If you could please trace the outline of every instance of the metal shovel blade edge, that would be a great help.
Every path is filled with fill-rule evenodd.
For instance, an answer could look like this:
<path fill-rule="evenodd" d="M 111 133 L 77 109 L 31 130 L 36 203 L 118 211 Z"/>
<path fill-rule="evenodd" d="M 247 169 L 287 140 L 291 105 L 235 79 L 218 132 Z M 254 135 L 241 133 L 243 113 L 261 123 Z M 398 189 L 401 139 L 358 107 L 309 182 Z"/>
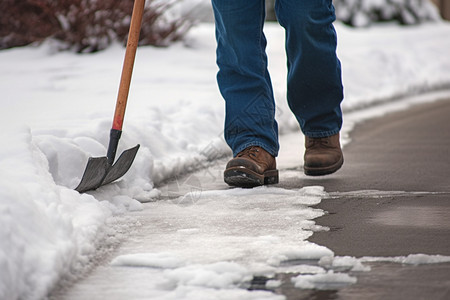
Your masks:
<path fill-rule="evenodd" d="M 135 158 L 140 145 L 136 145 L 135 147 L 125 150 L 111 167 L 108 163 L 108 157 L 101 157 L 89 158 L 87 165 L 80 183 L 75 189 L 77 191 L 81 193 L 99 188 L 100 186 L 108 184 L 122 177 L 130 168 Z"/>

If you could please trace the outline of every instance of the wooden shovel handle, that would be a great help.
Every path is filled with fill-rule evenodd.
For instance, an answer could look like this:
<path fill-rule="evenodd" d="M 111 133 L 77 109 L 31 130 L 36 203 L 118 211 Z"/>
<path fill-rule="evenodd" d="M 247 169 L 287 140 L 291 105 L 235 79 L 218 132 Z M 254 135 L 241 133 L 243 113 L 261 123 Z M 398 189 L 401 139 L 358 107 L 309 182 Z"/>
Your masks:
<path fill-rule="evenodd" d="M 138 43 L 144 9 L 145 0 L 135 0 L 133 8 L 129 32 L 121 78 L 119 88 L 115 111 L 113 122 L 112 129 L 121 131 L 122 129 L 131 80 L 133 69 Z"/>

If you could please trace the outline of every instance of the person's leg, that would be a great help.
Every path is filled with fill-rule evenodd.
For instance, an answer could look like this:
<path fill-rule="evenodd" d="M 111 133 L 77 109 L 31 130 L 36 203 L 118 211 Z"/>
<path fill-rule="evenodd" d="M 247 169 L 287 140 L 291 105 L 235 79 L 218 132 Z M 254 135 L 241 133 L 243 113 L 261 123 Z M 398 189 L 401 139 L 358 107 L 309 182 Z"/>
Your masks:
<path fill-rule="evenodd" d="M 278 153 L 278 130 L 275 118 L 275 106 L 271 81 L 267 68 L 266 41 L 263 31 L 265 15 L 265 0 L 212 0 L 216 24 L 217 54 L 217 63 L 219 67 L 217 78 L 219 88 L 226 102 L 225 131 L 225 139 L 233 151 L 233 159 L 229 161 L 224 172 L 224 179 L 229 185 L 243 187 L 250 187 L 278 182 L 278 172 L 275 159 Z"/>
<path fill-rule="evenodd" d="M 341 78 L 341 66 L 336 54 L 336 33 L 332 24 L 335 20 L 334 8 L 331 0 L 301 0 L 297 1 L 285 0 L 276 0 L 276 11 L 279 22 L 286 30 L 286 50 L 288 62 L 288 90 L 287 94 L 289 106 L 295 115 L 305 136 L 315 138 L 328 137 L 336 134 L 340 131 L 342 124 L 342 114 L 340 105 L 343 98 L 343 90 Z"/>
<path fill-rule="evenodd" d="M 263 31 L 263 27 L 265 15 L 265 0 L 212 0 L 216 25 L 217 53 L 217 62 L 219 69 L 217 76 L 218 85 L 226 103 L 225 132 L 225 138 L 235 156 L 243 150 L 251 146 L 260 146 L 273 156 L 277 156 L 279 148 L 278 143 L 278 131 L 277 124 L 274 118 L 275 114 L 275 107 L 272 86 L 267 68 L 266 41 Z"/>
<path fill-rule="evenodd" d="M 335 17 L 334 8 L 331 0 L 303 0 L 299 1 L 277 0 L 276 5 L 276 11 L 279 22 L 286 30 L 286 50 L 288 62 L 288 90 L 287 94 L 289 106 L 295 115 L 305 136 L 304 171 L 306 175 L 324 175 L 334 173 L 343 165 L 343 156 L 338 135 L 342 125 L 342 113 L 340 105 L 343 98 L 343 90 L 341 78 L 341 66 L 336 54 L 337 39 L 333 24 Z"/>

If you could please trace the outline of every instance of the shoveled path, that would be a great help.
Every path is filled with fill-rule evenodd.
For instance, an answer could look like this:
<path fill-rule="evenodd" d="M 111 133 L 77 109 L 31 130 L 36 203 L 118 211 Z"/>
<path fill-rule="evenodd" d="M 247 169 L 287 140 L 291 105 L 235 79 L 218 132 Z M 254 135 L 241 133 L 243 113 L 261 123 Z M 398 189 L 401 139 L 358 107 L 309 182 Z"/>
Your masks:
<path fill-rule="evenodd" d="M 418 105 L 407 110 L 370 120 L 358 125 L 351 133 L 351 141 L 344 150 L 345 162 L 343 169 L 333 175 L 315 178 L 303 177 L 300 181 L 292 179 L 280 184 L 281 187 L 290 188 L 311 185 L 322 185 L 331 195 L 330 199 L 324 199 L 317 207 L 329 213 L 315 221 L 319 224 L 329 227 L 331 231 L 314 233 L 308 240 L 332 249 L 336 255 L 363 256 L 399 256 L 418 253 L 450 255 L 450 99 L 431 103 Z M 450 264 L 445 264 L 410 267 L 388 264 L 373 265 L 371 272 L 358 275 L 358 283 L 342 290 L 331 292 L 309 292 L 302 297 L 297 290 L 289 295 L 288 299 L 305 299 L 310 296 L 316 299 L 450 299 Z"/>
<path fill-rule="evenodd" d="M 316 232 L 307 240 L 327 247 L 340 256 L 390 256 L 401 256 L 416 253 L 450 255 L 450 162 L 450 99 L 429 104 L 425 104 L 362 123 L 351 132 L 352 141 L 344 148 L 345 162 L 343 169 L 334 175 L 313 178 L 304 176 L 298 166 L 300 135 L 293 134 L 294 139 L 282 136 L 281 144 L 286 146 L 286 152 L 279 160 L 281 182 L 277 186 L 282 188 L 293 189 L 314 185 L 324 186 L 331 197 L 323 200 L 317 207 L 327 211 L 327 215 L 316 219 L 316 223 L 331 228 L 329 232 Z M 369 272 L 351 272 L 351 276 L 357 277 L 357 284 L 336 290 L 302 290 L 294 288 L 290 278 L 296 274 L 277 274 L 282 283 L 274 292 L 286 296 L 287 300 L 314 299 L 318 300 L 339 299 L 388 299 L 402 300 L 421 299 L 450 299 L 450 263 L 413 266 L 403 266 L 397 263 L 375 263 Z M 89 277 L 75 285 L 57 290 L 51 295 L 50 299 L 102 299 L 104 292 L 125 287 L 129 289 L 133 280 L 140 275 L 134 269 L 131 274 L 114 273 L 108 268 L 109 264 L 99 264 Z M 200 190 L 228 189 L 221 177 L 226 158 L 204 170 L 168 183 L 166 187 L 161 189 L 164 197 L 172 198 L 188 193 L 198 182 Z M 141 233 L 134 234 L 131 242 L 142 247 Z M 197 178 L 196 182 L 188 182 L 190 178 Z"/>

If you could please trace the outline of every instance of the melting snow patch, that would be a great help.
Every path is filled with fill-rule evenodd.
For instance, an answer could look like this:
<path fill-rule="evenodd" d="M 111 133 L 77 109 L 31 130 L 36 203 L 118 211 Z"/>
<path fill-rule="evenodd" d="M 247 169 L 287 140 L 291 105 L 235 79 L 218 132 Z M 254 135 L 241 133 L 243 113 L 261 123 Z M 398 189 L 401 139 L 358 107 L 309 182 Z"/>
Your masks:
<path fill-rule="evenodd" d="M 300 248 L 295 250 L 288 251 L 284 251 L 271 257 L 268 261 L 268 264 L 274 266 L 280 266 L 281 262 L 296 261 L 309 260 L 318 261 L 324 257 L 331 257 L 335 254 L 331 250 L 327 248 L 313 243 L 305 244 Z"/>
<path fill-rule="evenodd" d="M 159 284 L 151 288 L 168 296 L 177 294 L 176 299 L 190 299 L 191 295 L 208 295 L 206 299 L 217 299 L 209 294 L 216 290 L 222 290 L 224 299 L 252 299 L 279 298 L 279 296 L 261 291 L 245 291 L 255 276 L 264 276 L 271 279 L 279 270 L 285 270 L 288 264 L 317 263 L 324 256 L 333 256 L 333 252 L 327 248 L 305 241 L 316 227 L 314 218 L 323 215 L 323 211 L 309 207 L 328 195 L 320 185 L 294 190 L 289 190 L 273 187 L 263 187 L 252 189 L 233 189 L 201 192 L 193 201 L 180 201 L 183 197 L 171 200 L 148 203 L 143 212 L 149 221 L 147 227 L 141 234 L 147 237 L 137 244 L 138 249 L 145 249 L 150 252 L 120 255 L 111 262 L 113 269 L 127 269 L 123 267 L 137 267 L 136 272 L 157 274 Z M 309 272 L 325 273 L 325 269 L 315 266 L 303 266 L 304 271 L 308 268 Z M 274 281 L 268 285 L 274 287 L 280 282 Z"/>
<path fill-rule="evenodd" d="M 361 260 L 357 258 L 348 256 L 340 257 L 332 257 L 328 256 L 326 257 L 322 257 L 319 262 L 319 265 L 323 267 L 328 269 L 332 269 L 336 271 L 355 271 L 359 272 L 364 271 L 370 271 L 371 268 L 362 264 Z"/>
<path fill-rule="evenodd" d="M 364 257 L 360 259 L 363 262 L 391 262 L 405 264 L 416 265 L 425 264 L 446 263 L 450 262 L 450 256 L 435 255 L 417 254 L 411 254 L 407 256 L 389 257 Z"/>
<path fill-rule="evenodd" d="M 250 281 L 252 277 L 251 273 L 244 267 L 236 263 L 230 262 L 218 262 L 213 264 L 203 265 L 191 265 L 184 267 L 165 271 L 164 274 L 167 279 L 175 282 L 177 286 L 182 285 L 202 286 L 212 288 L 225 288 L 227 289 L 232 288 L 241 283 Z"/>
<path fill-rule="evenodd" d="M 269 289 L 273 289 L 277 288 L 281 286 L 282 282 L 281 280 L 268 280 L 265 285 L 266 288 Z"/>
<path fill-rule="evenodd" d="M 331 270 L 326 273 L 322 274 L 306 275 L 299 275 L 291 279 L 294 284 L 296 288 L 307 289 L 333 290 L 347 286 L 356 283 L 357 281 L 356 277 L 353 277 L 347 274 L 341 273 L 335 273 Z"/>
<path fill-rule="evenodd" d="M 186 261 L 169 253 L 139 253 L 135 254 L 122 255 L 115 258 L 111 263 L 112 266 L 125 266 L 144 267 L 157 268 L 172 269 L 180 267 L 185 265 Z"/>

